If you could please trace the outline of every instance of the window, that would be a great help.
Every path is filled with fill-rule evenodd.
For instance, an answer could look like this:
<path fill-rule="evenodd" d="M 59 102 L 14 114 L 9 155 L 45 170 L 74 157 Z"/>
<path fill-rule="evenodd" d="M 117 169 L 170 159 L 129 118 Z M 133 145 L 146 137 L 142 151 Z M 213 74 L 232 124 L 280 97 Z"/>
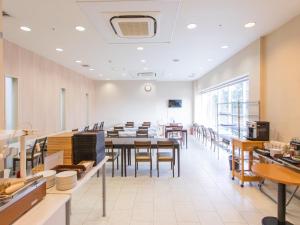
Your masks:
<path fill-rule="evenodd" d="M 18 80 L 17 78 L 9 77 L 5 77 L 5 128 L 9 130 L 17 129 L 18 125 Z"/>
<path fill-rule="evenodd" d="M 197 123 L 202 124 L 207 127 L 210 127 L 217 130 L 217 103 L 240 102 L 244 102 L 248 101 L 249 97 L 249 82 L 248 77 L 244 77 L 237 80 L 229 82 L 213 88 L 208 89 L 200 93 L 196 98 L 196 107 L 197 111 L 195 112 L 200 116 L 197 116 Z M 233 113 L 236 109 L 230 105 L 226 104 L 221 105 L 221 110 L 226 112 Z M 243 107 L 240 114 L 247 113 L 247 108 Z M 229 121 L 221 121 L 225 124 L 231 122 Z M 228 119 L 230 117 L 224 117 L 224 120 Z"/>
<path fill-rule="evenodd" d="M 65 103 L 65 92 L 66 92 L 65 88 L 61 88 L 60 93 L 60 128 L 61 130 L 65 130 L 66 128 L 66 120 Z"/>

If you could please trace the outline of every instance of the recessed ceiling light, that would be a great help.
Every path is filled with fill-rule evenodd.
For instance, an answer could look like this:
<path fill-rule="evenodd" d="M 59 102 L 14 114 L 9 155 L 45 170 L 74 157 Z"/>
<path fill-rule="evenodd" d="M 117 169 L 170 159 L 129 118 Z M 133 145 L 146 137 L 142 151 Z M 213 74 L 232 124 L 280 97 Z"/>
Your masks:
<path fill-rule="evenodd" d="M 141 51 L 145 49 L 142 47 L 137 47 L 137 50 Z"/>
<path fill-rule="evenodd" d="M 257 24 L 254 22 L 251 22 L 247 23 L 243 26 L 246 28 L 251 28 L 255 26 Z"/>
<path fill-rule="evenodd" d="M 28 32 L 32 31 L 30 30 L 32 29 L 26 26 L 21 26 L 20 29 L 23 31 Z"/>
<path fill-rule="evenodd" d="M 74 61 L 77 63 L 81 63 L 83 61 L 79 60 Z"/>
<path fill-rule="evenodd" d="M 197 26 L 197 24 L 191 23 L 192 24 L 188 24 L 187 27 L 189 29 L 195 29 Z"/>
<path fill-rule="evenodd" d="M 141 63 L 146 63 L 146 61 L 147 60 L 143 59 L 142 58 Z"/>
<path fill-rule="evenodd" d="M 206 60 L 209 62 L 212 62 L 214 60 L 210 58 Z"/>
<path fill-rule="evenodd" d="M 77 26 L 74 28 L 78 31 L 82 31 L 80 32 L 85 31 L 85 28 L 82 26 Z"/>
<path fill-rule="evenodd" d="M 223 49 L 228 49 L 230 47 L 227 45 L 225 45 L 220 47 Z"/>
<path fill-rule="evenodd" d="M 92 68 L 88 69 L 91 71 L 94 71 L 94 69 Z"/>
<path fill-rule="evenodd" d="M 56 48 L 56 51 L 61 52 L 65 51 L 61 48 Z"/>

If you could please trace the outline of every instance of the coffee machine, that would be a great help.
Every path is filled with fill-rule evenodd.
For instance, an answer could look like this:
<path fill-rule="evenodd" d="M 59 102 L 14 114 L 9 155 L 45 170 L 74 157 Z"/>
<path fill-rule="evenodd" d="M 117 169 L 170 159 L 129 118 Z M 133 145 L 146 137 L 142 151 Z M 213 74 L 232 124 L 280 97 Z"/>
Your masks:
<path fill-rule="evenodd" d="M 258 141 L 269 141 L 270 125 L 270 123 L 265 121 L 250 121 L 252 122 L 247 122 L 247 134 L 246 138 L 249 140 Z"/>

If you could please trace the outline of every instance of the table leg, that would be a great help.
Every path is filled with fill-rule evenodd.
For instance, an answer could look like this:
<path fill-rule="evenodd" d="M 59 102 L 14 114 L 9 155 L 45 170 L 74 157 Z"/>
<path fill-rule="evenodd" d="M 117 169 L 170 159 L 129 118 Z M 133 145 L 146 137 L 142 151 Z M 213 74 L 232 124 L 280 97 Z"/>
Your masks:
<path fill-rule="evenodd" d="M 122 146 L 121 151 L 121 175 L 123 178 L 123 172 L 124 174 L 123 170 L 124 172 L 124 167 L 123 162 L 124 164 L 124 158 L 123 160 L 124 156 L 124 149 Z"/>
<path fill-rule="evenodd" d="M 241 149 L 240 148 L 241 154 L 241 168 L 242 166 L 241 171 L 241 187 L 244 187 L 244 169 L 245 171 L 244 166 L 244 151 Z"/>
<path fill-rule="evenodd" d="M 180 177 L 180 145 L 177 149 L 177 158 L 178 164 L 177 162 L 178 172 L 178 177 Z"/>
<path fill-rule="evenodd" d="M 264 225 L 294 225 L 285 220 L 286 212 L 286 185 L 284 184 L 278 183 L 278 197 L 277 210 L 278 218 L 274 217 L 267 217 L 263 218 L 262 223 Z"/>
<path fill-rule="evenodd" d="M 234 162 L 235 156 L 235 146 L 233 142 L 232 145 L 232 180 L 234 180 L 235 166 L 235 160 Z"/>
<path fill-rule="evenodd" d="M 71 209 L 71 199 L 69 199 L 66 203 L 66 225 L 70 225 L 70 221 Z"/>
<path fill-rule="evenodd" d="M 107 216 L 106 215 L 106 163 L 104 163 L 102 167 L 102 203 L 103 213 L 103 217 Z"/>
<path fill-rule="evenodd" d="M 127 170 L 126 157 L 127 153 L 126 155 L 127 151 L 127 148 L 124 148 L 124 176 L 127 177 Z"/>

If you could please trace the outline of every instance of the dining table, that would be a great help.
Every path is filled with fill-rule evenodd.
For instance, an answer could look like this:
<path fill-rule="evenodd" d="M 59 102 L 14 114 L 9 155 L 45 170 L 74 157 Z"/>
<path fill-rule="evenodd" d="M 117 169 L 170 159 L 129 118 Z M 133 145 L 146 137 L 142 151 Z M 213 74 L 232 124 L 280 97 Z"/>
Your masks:
<path fill-rule="evenodd" d="M 182 132 L 185 137 L 185 141 L 184 144 L 185 142 L 185 147 L 188 148 L 188 129 L 185 128 L 181 129 L 176 129 L 176 127 L 171 128 L 167 128 L 166 126 L 165 133 L 165 138 L 167 138 L 169 134 L 170 133 L 178 131 L 178 132 Z"/>
<path fill-rule="evenodd" d="M 126 156 L 129 156 L 130 150 L 135 148 L 134 142 L 137 141 L 150 141 L 151 143 L 151 148 L 153 149 L 157 149 L 157 142 L 160 141 L 172 141 L 174 144 L 175 151 L 177 152 L 177 161 L 178 177 L 180 177 L 180 146 L 177 140 L 168 138 L 155 138 L 151 137 L 147 138 L 127 137 L 117 138 L 119 137 L 111 138 L 106 137 L 104 141 L 112 141 L 113 145 L 113 148 L 122 150 L 121 151 L 121 176 L 127 176 L 127 165 L 126 160 L 127 162 Z"/>

